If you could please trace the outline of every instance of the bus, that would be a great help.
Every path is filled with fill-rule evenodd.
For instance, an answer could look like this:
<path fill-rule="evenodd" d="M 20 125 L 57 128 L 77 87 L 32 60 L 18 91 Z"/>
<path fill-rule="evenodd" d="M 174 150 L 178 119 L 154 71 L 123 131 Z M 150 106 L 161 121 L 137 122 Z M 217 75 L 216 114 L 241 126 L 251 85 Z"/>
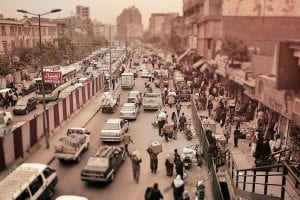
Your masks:
<path fill-rule="evenodd" d="M 58 84 L 48 83 L 44 83 L 44 87 L 45 99 L 46 102 L 52 101 L 56 101 L 58 99 L 60 92 L 67 88 L 68 87 L 76 83 L 76 69 L 77 68 L 68 66 L 69 67 L 60 67 L 59 70 L 53 71 L 56 72 L 61 72 L 61 82 Z M 43 99 L 42 86 L 42 77 L 40 77 L 35 79 L 35 90 L 36 98 L 38 101 L 42 101 Z"/>

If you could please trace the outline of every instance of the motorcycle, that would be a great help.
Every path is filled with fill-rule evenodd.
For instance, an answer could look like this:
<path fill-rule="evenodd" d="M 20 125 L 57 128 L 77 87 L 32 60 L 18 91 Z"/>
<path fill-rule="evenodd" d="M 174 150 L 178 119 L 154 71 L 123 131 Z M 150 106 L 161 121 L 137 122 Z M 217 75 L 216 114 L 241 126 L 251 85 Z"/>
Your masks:
<path fill-rule="evenodd" d="M 191 146 L 184 147 L 183 150 L 182 159 L 184 164 L 184 168 L 188 170 L 188 168 L 189 170 L 192 164 L 192 160 L 194 156 L 195 154 L 196 156 L 196 151 L 192 148 L 192 144 Z"/>
<path fill-rule="evenodd" d="M 205 191 L 204 180 L 200 180 L 197 182 L 196 189 L 196 195 L 195 200 L 204 200 L 205 196 Z"/>
<path fill-rule="evenodd" d="M 191 130 L 190 127 L 190 123 L 189 125 L 185 124 L 184 127 L 184 131 L 183 129 L 184 133 L 184 134 L 187 140 L 189 140 L 193 139 L 193 135 Z"/>

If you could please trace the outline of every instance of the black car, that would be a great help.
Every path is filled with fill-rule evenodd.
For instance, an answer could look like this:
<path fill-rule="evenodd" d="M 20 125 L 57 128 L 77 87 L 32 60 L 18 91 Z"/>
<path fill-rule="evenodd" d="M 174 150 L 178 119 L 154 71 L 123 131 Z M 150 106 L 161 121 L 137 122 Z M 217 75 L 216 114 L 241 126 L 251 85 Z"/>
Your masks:
<path fill-rule="evenodd" d="M 124 147 L 112 146 L 104 145 L 106 146 L 100 146 L 95 153 L 89 159 L 85 167 L 82 169 L 81 174 L 81 179 L 82 181 L 93 182 L 110 182 L 114 180 L 116 172 L 125 159 L 125 149 Z"/>
<path fill-rule="evenodd" d="M 36 109 L 37 105 L 37 100 L 33 97 L 27 99 L 25 98 L 19 99 L 13 110 L 13 113 L 16 115 L 26 114 L 35 109 Z"/>

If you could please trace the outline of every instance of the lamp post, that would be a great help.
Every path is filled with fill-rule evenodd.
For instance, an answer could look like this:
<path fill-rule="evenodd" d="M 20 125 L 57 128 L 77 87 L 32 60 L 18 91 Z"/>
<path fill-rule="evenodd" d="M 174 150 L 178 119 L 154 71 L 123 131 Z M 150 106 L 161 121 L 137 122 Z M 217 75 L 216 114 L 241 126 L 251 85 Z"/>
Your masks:
<path fill-rule="evenodd" d="M 43 113 L 44 117 L 43 120 L 45 140 L 46 144 L 46 148 L 48 149 L 50 148 L 49 137 L 49 129 L 48 120 L 48 116 L 46 112 L 47 111 L 46 108 L 45 93 L 44 84 L 43 69 L 42 60 L 42 44 L 41 25 L 41 16 L 43 16 L 52 13 L 60 12 L 62 10 L 60 9 L 53 9 L 50 11 L 42 14 L 38 14 L 32 13 L 22 9 L 18 9 L 17 12 L 33 15 L 38 17 L 38 21 L 39 39 L 40 59 L 40 63 L 42 78 L 42 84 L 43 106 Z"/>

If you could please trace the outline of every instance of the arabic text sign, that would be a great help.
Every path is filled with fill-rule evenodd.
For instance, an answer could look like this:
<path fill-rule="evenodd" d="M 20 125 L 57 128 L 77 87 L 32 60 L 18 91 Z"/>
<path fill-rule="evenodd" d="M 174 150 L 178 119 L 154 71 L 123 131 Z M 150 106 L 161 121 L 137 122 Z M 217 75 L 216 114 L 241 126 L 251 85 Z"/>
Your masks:
<path fill-rule="evenodd" d="M 61 72 L 45 71 L 43 73 L 44 82 L 47 83 L 57 84 L 61 83 L 62 76 L 61 78 Z"/>

